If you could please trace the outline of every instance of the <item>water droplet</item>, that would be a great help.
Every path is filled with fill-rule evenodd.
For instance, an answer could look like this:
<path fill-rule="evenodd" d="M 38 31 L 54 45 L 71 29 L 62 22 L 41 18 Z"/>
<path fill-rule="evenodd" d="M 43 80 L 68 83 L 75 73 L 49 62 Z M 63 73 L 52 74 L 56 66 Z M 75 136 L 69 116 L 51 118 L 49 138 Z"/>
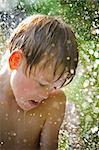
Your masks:
<path fill-rule="evenodd" d="M 53 47 L 55 47 L 55 44 L 53 43 L 50 45 Z"/>
<path fill-rule="evenodd" d="M 54 57 L 54 53 L 51 53 L 50 56 L 52 59 Z"/>
<path fill-rule="evenodd" d="M 6 117 L 8 117 L 8 114 L 5 114 Z"/>
<path fill-rule="evenodd" d="M 79 59 L 75 58 L 74 57 L 74 61 L 77 61 Z"/>
<path fill-rule="evenodd" d="M 64 103 L 61 102 L 58 104 L 62 105 Z"/>
<path fill-rule="evenodd" d="M 48 111 L 48 115 L 50 116 L 51 115 Z"/>
<path fill-rule="evenodd" d="M 2 141 L 0 143 L 2 145 L 5 143 Z"/>
<path fill-rule="evenodd" d="M 99 64 L 99 60 L 97 59 L 94 64 L 94 68 L 97 68 Z"/>
<path fill-rule="evenodd" d="M 16 136 L 16 133 L 13 133 L 13 136 Z"/>
<path fill-rule="evenodd" d="M 40 142 L 40 147 L 42 144 L 42 142 Z"/>
<path fill-rule="evenodd" d="M 99 53 L 96 51 L 94 54 L 94 55 L 97 59 L 99 57 Z"/>
<path fill-rule="evenodd" d="M 71 74 L 74 74 L 74 69 L 70 69 Z"/>
<path fill-rule="evenodd" d="M 18 121 L 21 121 L 20 117 L 19 119 L 18 117 Z"/>
<path fill-rule="evenodd" d="M 58 122 L 54 122 L 55 126 L 57 123 Z"/>
<path fill-rule="evenodd" d="M 8 135 L 10 135 L 10 132 L 8 132 Z"/>
<path fill-rule="evenodd" d="M 26 143 L 27 141 L 27 139 L 23 139 L 23 142 Z"/>
<path fill-rule="evenodd" d="M 11 15 L 12 20 L 14 17 L 14 15 Z"/>
<path fill-rule="evenodd" d="M 21 110 L 17 109 L 17 112 L 20 113 L 20 111 Z"/>
<path fill-rule="evenodd" d="M 46 91 L 47 90 L 50 88 L 46 87 Z M 46 92 L 46 96 L 47 95 L 50 93 Z"/>
<path fill-rule="evenodd" d="M 92 98 L 88 97 L 86 97 L 86 100 L 90 103 L 94 102 L 93 101 Z"/>
<path fill-rule="evenodd" d="M 50 120 L 52 120 L 52 117 L 50 117 Z"/>
<path fill-rule="evenodd" d="M 70 60 L 70 57 L 67 57 L 67 60 Z"/>
<path fill-rule="evenodd" d="M 74 4 L 70 4 L 70 7 L 74 6 L 72 5 Z"/>
<path fill-rule="evenodd" d="M 97 74 L 97 72 L 93 72 L 93 75 L 96 76 Z"/>
<path fill-rule="evenodd" d="M 31 118 L 33 115 L 34 114 L 30 114 Z"/>
<path fill-rule="evenodd" d="M 93 128 L 91 128 L 91 130 L 93 134 L 98 131 L 98 127 L 97 126 Z"/>
<path fill-rule="evenodd" d="M 94 54 L 94 50 L 92 49 L 90 49 L 89 54 L 92 54 L 90 55 Z"/>
<path fill-rule="evenodd" d="M 84 85 L 83 83 L 84 88 L 88 87 L 89 85 L 89 80 L 85 80 Z"/>
<path fill-rule="evenodd" d="M 99 95 L 96 95 L 96 98 L 99 99 Z"/>
<path fill-rule="evenodd" d="M 42 116 L 42 114 L 40 114 L 40 119 Z"/>
<path fill-rule="evenodd" d="M 33 113 L 33 116 L 35 116 L 35 113 Z"/>
<path fill-rule="evenodd" d="M 61 118 L 58 118 L 57 121 L 60 122 L 61 120 Z"/>
<path fill-rule="evenodd" d="M 22 18 L 19 18 L 20 23 L 22 20 Z"/>
<path fill-rule="evenodd" d="M 85 110 L 88 106 L 88 103 L 87 102 L 84 102 L 83 101 L 82 106 Z"/>

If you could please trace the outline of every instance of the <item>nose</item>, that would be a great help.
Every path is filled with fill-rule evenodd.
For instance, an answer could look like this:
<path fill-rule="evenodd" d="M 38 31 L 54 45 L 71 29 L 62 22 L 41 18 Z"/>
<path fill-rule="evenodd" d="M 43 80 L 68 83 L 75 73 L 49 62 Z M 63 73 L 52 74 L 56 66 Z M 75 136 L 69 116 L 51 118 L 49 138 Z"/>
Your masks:
<path fill-rule="evenodd" d="M 50 92 L 48 88 L 45 90 L 43 89 L 41 93 L 40 93 L 43 99 L 47 99 L 49 96 Z"/>
<path fill-rule="evenodd" d="M 42 98 L 45 99 L 47 99 L 49 96 L 49 92 L 43 92 L 42 94 Z"/>

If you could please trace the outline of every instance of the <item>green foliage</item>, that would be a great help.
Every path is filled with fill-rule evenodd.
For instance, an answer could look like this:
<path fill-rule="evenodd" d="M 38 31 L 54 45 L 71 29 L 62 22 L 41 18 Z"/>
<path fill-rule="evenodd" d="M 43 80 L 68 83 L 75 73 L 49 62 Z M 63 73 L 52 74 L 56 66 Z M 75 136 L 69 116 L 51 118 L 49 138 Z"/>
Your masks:
<path fill-rule="evenodd" d="M 58 149 L 61 150 L 65 150 L 68 146 L 68 140 L 66 134 L 67 133 L 62 132 L 64 133 L 60 133 L 59 141 L 59 145 Z"/>
<path fill-rule="evenodd" d="M 20 5 L 24 7 L 26 10 L 27 14 L 32 15 L 30 14 L 39 13 L 50 15 L 58 15 L 59 13 L 60 7 L 60 3 L 56 0 L 53 1 L 51 0 L 46 1 L 48 0 L 38 0 L 34 2 L 36 3 L 30 4 L 31 3 L 27 4 L 25 0 L 21 0 L 21 1 Z"/>
<path fill-rule="evenodd" d="M 63 12 L 64 10 L 63 16 L 67 19 L 70 24 L 72 24 L 78 33 L 83 39 L 88 40 L 94 39 L 98 39 L 98 37 L 94 35 L 97 33 L 95 33 L 95 29 L 99 28 L 98 27 L 98 3 L 97 1 L 89 0 L 60 0 L 61 4 L 63 7 Z"/>
<path fill-rule="evenodd" d="M 66 87 L 65 91 L 69 98 L 70 99 L 76 103 L 78 106 L 79 104 L 80 112 L 81 124 L 82 138 L 84 142 L 84 149 L 91 149 L 96 150 L 97 146 L 98 147 L 98 125 L 99 120 L 98 119 L 99 110 L 98 99 L 99 99 L 98 92 L 98 66 L 99 62 L 98 57 L 98 43 L 97 45 L 95 41 L 80 41 L 80 47 L 79 45 L 80 53 L 80 60 L 76 76 L 74 80 Z"/>
<path fill-rule="evenodd" d="M 68 23 L 72 25 L 72 26 L 80 37 L 85 40 L 98 40 L 97 32 L 98 24 L 98 4 L 97 0 L 94 1 L 90 0 L 37 0 L 33 3 L 27 3 L 26 0 L 21 0 L 20 2 L 21 6 L 23 6 L 26 10 L 27 14 L 28 14 L 40 13 L 50 15 L 62 16 L 63 19 Z"/>

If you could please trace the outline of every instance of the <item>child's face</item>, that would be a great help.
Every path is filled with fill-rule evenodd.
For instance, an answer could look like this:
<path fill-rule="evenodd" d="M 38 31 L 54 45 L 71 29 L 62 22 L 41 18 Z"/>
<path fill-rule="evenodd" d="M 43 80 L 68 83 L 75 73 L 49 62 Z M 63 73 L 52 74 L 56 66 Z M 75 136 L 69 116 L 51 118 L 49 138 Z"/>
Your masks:
<path fill-rule="evenodd" d="M 54 71 L 53 67 L 54 65 L 52 63 L 47 66 L 46 69 L 42 70 L 40 70 L 41 66 L 43 62 L 40 62 L 37 66 L 34 75 L 34 71 L 35 67 L 32 67 L 31 73 L 29 78 L 28 73 L 28 68 L 27 71 L 27 77 L 25 74 L 23 70 L 23 69 L 26 65 L 26 61 L 24 60 L 22 64 L 15 70 L 12 70 L 11 77 L 11 81 L 10 79 L 12 89 L 17 103 L 23 110 L 29 110 L 38 106 L 42 101 L 43 100 L 48 98 L 50 93 L 52 92 L 53 88 L 51 88 L 51 84 L 52 85 L 54 79 L 53 75 Z"/>

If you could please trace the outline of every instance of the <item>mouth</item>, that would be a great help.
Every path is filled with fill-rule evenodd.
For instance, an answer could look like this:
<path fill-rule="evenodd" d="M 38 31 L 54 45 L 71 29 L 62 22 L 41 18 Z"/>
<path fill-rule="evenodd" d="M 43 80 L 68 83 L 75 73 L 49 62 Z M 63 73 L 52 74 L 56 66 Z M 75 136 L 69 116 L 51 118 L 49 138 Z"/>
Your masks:
<path fill-rule="evenodd" d="M 40 103 L 33 100 L 29 100 L 29 103 L 32 105 L 38 105 Z"/>

